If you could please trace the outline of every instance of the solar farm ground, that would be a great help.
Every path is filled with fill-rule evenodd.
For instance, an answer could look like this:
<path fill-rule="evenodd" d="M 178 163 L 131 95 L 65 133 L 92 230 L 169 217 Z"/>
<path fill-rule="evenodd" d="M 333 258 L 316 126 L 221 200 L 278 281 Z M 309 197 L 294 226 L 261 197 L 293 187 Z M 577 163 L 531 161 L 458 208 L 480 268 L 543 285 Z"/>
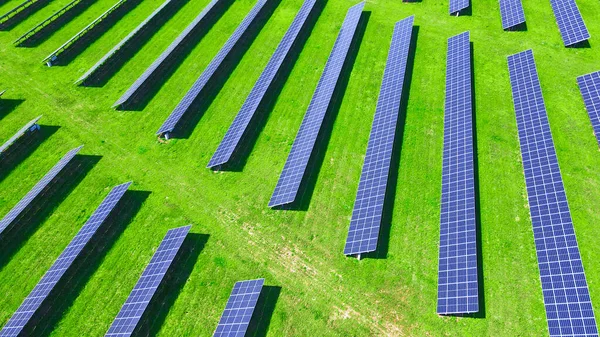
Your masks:
<path fill-rule="evenodd" d="M 109 107 L 204 7 L 208 0 L 190 0 L 102 87 L 76 87 L 72 83 L 160 4 L 162 0 L 144 0 L 65 65 L 48 68 L 40 61 L 114 3 L 108 0 L 98 0 L 35 47 L 15 48 L 11 42 L 69 1 L 55 0 L 17 25 L 0 31 L 0 89 L 10 89 L 0 100 L 0 143 L 7 139 L 29 120 L 43 113 L 40 145 L 28 157 L 0 174 L 0 213 L 5 214 L 65 152 L 84 143 L 81 172 L 45 201 L 29 230 L 0 254 L 0 325 L 5 323 L 113 186 L 133 179 L 128 218 L 73 280 L 56 303 L 57 313 L 47 319 L 45 333 L 54 336 L 97 336 L 105 333 L 168 229 L 193 223 L 190 250 L 177 265 L 175 273 L 154 311 L 150 333 L 162 336 L 207 336 L 213 332 L 235 281 L 265 277 L 269 297 L 258 309 L 263 318 L 255 330 L 257 336 L 547 336 L 547 328 L 527 202 L 508 73 L 506 55 L 533 48 L 595 312 L 600 314 L 600 225 L 600 153 L 576 83 L 576 76 L 600 69 L 600 19 L 600 2 L 593 0 L 577 1 L 592 36 L 589 48 L 564 49 L 549 1 L 523 0 L 527 23 L 527 31 L 502 32 L 497 0 L 473 0 L 471 16 L 449 17 L 447 1 L 429 0 L 413 3 L 385 0 L 369 1 L 365 8 L 368 18 L 352 69 L 346 72 L 347 83 L 337 96 L 329 139 L 320 146 L 323 156 L 311 170 L 319 174 L 308 186 L 300 211 L 269 210 L 267 204 L 347 9 L 356 1 L 328 0 L 270 111 L 244 165 L 233 172 L 216 173 L 204 168 L 303 1 L 281 0 L 210 105 L 200 109 L 187 137 L 158 143 L 154 133 L 253 5 L 253 0 L 235 0 L 201 41 L 189 48 L 189 52 L 143 109 L 136 111 L 115 111 Z M 440 317 L 435 314 L 439 232 L 446 39 L 469 29 L 473 46 L 476 130 L 483 307 L 476 317 Z M 359 261 L 342 254 L 394 22 L 414 14 L 418 32 L 408 100 L 401 136 L 393 211 L 388 214 L 377 257 Z M 21 0 L 7 0 L 0 5 L 2 14 L 18 4 Z"/>

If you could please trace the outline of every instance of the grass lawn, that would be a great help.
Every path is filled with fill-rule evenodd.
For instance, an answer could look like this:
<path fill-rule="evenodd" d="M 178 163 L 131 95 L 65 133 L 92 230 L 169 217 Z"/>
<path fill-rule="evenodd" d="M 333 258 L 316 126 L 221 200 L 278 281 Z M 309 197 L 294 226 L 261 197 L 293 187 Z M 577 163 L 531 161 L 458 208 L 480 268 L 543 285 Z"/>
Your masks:
<path fill-rule="evenodd" d="M 55 0 L 11 29 L 0 32 L 0 89 L 10 89 L 0 100 L 0 144 L 31 119 L 43 113 L 41 124 L 59 128 L 0 182 L 0 212 L 3 216 L 69 149 L 85 143 L 81 153 L 102 158 L 7 259 L 0 266 L 0 325 L 5 323 L 113 186 L 133 179 L 132 190 L 150 192 L 138 212 L 101 259 L 67 305 L 48 334 L 55 336 L 98 336 L 105 333 L 168 229 L 193 223 L 192 232 L 209 236 L 183 286 L 167 294 L 173 304 L 165 305 L 152 329 L 160 336 L 211 336 L 235 281 L 263 277 L 267 285 L 282 287 L 268 327 L 267 336 L 539 336 L 548 335 L 513 109 L 506 56 L 528 49 L 533 49 L 595 311 L 600 314 L 600 252 L 596 238 L 600 237 L 600 153 L 575 80 L 580 75 L 600 69 L 600 1 L 577 0 L 591 35 L 591 48 L 564 49 L 549 1 L 523 0 L 528 30 L 523 32 L 503 32 L 497 0 L 473 0 L 472 16 L 449 17 L 447 1 L 430 0 L 414 3 L 386 0 L 368 0 L 365 10 L 371 12 L 332 131 L 307 211 L 274 211 L 266 207 L 347 10 L 357 1 L 328 0 L 241 171 L 216 173 L 204 168 L 301 5 L 303 0 L 282 0 L 189 136 L 160 144 L 153 135 L 254 4 L 253 0 L 236 0 L 184 60 L 142 111 L 115 111 L 109 107 L 207 4 L 209 0 L 192 0 L 186 3 L 105 86 L 97 88 L 77 87 L 72 83 L 160 4 L 163 0 L 144 0 L 67 65 L 48 68 L 40 61 L 113 4 L 110 0 L 98 0 L 35 48 L 15 48 L 11 42 L 70 0 Z M 446 48 L 447 38 L 470 29 L 474 52 L 477 149 L 483 269 L 484 313 L 481 318 L 437 317 L 436 306 Z M 389 237 L 379 241 L 389 245 L 386 258 L 357 260 L 343 256 L 343 249 L 394 23 L 414 13 L 418 31 L 414 68 L 402 141 L 395 199 Z M 10 0 L 0 4 L 2 14 L 22 0 Z"/>

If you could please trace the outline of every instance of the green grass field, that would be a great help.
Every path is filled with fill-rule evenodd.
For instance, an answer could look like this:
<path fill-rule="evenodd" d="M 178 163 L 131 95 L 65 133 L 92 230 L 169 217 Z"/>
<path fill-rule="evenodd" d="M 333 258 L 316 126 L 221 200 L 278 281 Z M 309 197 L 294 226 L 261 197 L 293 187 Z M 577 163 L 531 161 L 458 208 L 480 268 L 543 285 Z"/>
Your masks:
<path fill-rule="evenodd" d="M 49 334 L 56 336 L 99 336 L 105 333 L 168 229 L 192 223 L 192 232 L 209 235 L 182 289 L 169 294 L 174 303 L 161 309 L 163 316 L 152 328 L 161 336 L 211 336 L 235 281 L 263 277 L 268 285 L 281 288 L 268 328 L 267 336 L 543 336 L 548 334 L 519 149 L 506 57 L 529 48 L 533 49 L 595 311 L 600 313 L 600 251 L 597 240 L 600 235 L 600 154 L 575 79 L 582 74 L 599 70 L 600 1 L 577 0 L 591 35 L 591 48 L 564 49 L 549 1 L 523 0 L 528 30 L 524 32 L 503 32 L 497 0 L 473 0 L 472 16 L 450 17 L 447 1 L 431 0 L 415 3 L 387 0 L 368 0 L 365 10 L 371 13 L 333 128 L 307 211 L 271 211 L 267 205 L 346 12 L 356 1 L 328 0 L 241 172 L 216 173 L 204 168 L 303 1 L 282 0 L 188 138 L 158 143 L 155 132 L 253 5 L 253 0 L 236 0 L 185 59 L 142 111 L 115 111 L 109 107 L 207 4 L 208 0 L 189 0 L 107 84 L 100 88 L 74 87 L 73 82 L 160 4 L 162 0 L 144 0 L 66 66 L 46 67 L 40 61 L 115 2 L 99 0 L 35 48 L 15 48 L 11 42 L 70 0 L 55 0 L 10 30 L 0 32 L 0 89 L 9 89 L 0 102 L 0 144 L 31 119 L 43 113 L 41 124 L 60 127 L 0 182 L 0 212 L 3 216 L 66 151 L 85 143 L 82 153 L 102 158 L 0 268 L 0 325 L 6 322 L 108 192 L 116 184 L 133 180 L 132 190 L 151 192 L 137 213 L 73 297 Z M 480 318 L 438 317 L 436 306 L 446 48 L 446 38 L 470 29 L 474 52 L 477 150 L 479 177 L 484 313 Z M 342 254 L 394 23 L 414 13 L 418 31 L 414 68 L 406 115 L 387 258 L 355 260 Z M 22 0 L 9 0 L 0 4 L 0 14 L 19 4 Z"/>

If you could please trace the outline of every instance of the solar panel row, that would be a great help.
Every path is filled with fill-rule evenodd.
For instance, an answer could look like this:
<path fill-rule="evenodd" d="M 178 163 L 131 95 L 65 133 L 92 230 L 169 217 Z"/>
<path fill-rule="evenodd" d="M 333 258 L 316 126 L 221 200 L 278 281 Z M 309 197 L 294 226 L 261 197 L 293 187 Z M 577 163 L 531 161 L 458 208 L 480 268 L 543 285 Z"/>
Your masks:
<path fill-rule="evenodd" d="M 528 50 L 508 57 L 508 65 L 516 117 L 530 211 L 543 295 L 550 336 L 598 336 L 598 332 L 585 275 L 559 167 L 532 50 Z"/>
<path fill-rule="evenodd" d="M 332 96 L 360 19 L 365 2 L 361 2 L 349 9 L 343 23 L 325 67 L 301 125 L 275 189 L 269 203 L 269 207 L 273 207 L 292 203 L 295 200 L 304 175 Z"/>
<path fill-rule="evenodd" d="M 450 0 L 449 7 L 449 12 L 451 15 L 454 14 L 458 14 L 462 11 L 466 9 L 470 6 L 470 0 Z"/>
<path fill-rule="evenodd" d="M 404 80 L 411 41 L 414 18 L 414 15 L 395 24 L 394 30 L 375 114 L 362 171 L 347 238 L 344 250 L 344 255 L 353 255 L 375 251 L 377 247 L 378 238 L 383 214 L 384 203 L 394 144 Z"/>
<path fill-rule="evenodd" d="M 210 168 L 222 165 L 228 163 L 239 144 L 259 106 L 287 55 L 314 6 L 317 0 L 306 0 L 282 39 L 272 56 L 234 120 L 212 157 L 207 166 Z"/>
<path fill-rule="evenodd" d="M 32 318 L 38 311 L 50 293 L 54 290 L 56 285 L 73 264 L 73 263 L 89 242 L 125 193 L 132 182 L 129 182 L 124 184 L 114 187 L 96 210 L 63 251 L 50 268 L 30 293 L 0 332 L 0 337 L 20 336 Z"/>
<path fill-rule="evenodd" d="M 183 41 L 186 39 L 211 11 L 221 0 L 212 0 L 202 11 L 180 34 L 167 48 L 144 72 L 127 90 L 113 105 L 113 107 L 118 107 L 126 105 L 131 100 L 141 91 L 140 89 L 146 84 L 158 68 L 161 67 L 177 48 L 181 46 Z"/>
<path fill-rule="evenodd" d="M 75 156 L 83 146 L 83 145 L 70 151 L 62 157 L 58 163 L 34 186 L 5 216 L 0 222 L 0 234 L 2 234 L 7 228 L 29 205 L 42 191 L 61 171 Z"/>
<path fill-rule="evenodd" d="M 479 311 L 477 260 L 475 200 L 474 155 L 472 108 L 471 62 L 469 32 L 465 32 L 448 39 L 444 125 L 444 142 L 442 176 L 442 188 L 440 230 L 440 243 L 438 279 L 438 293 L 437 314 L 447 314 L 472 313 Z"/>
<path fill-rule="evenodd" d="M 519 25 L 525 23 L 525 18 L 524 11 L 522 5 L 521 0 L 499 0 L 500 10 L 502 22 L 502 26 L 505 30 Z"/>
<path fill-rule="evenodd" d="M 125 45 L 134 37 L 139 33 L 149 27 L 147 27 L 150 22 L 162 12 L 164 8 L 172 2 L 172 0 L 167 0 L 154 11 L 142 22 L 132 31 L 118 43 L 108 52 L 95 64 L 74 83 L 77 84 L 82 83 L 93 74 L 100 68 L 111 58 Z M 154 26 L 150 28 L 158 29 L 159 28 Z"/>
<path fill-rule="evenodd" d="M 264 279 L 257 279 L 255 280 L 240 281 L 235 284 L 219 322 L 213 337 L 244 337 L 246 333 L 261 292 L 264 284 Z"/>
<path fill-rule="evenodd" d="M 594 72 L 578 77 L 577 80 L 592 126 L 597 140 L 600 147 L 600 72 Z"/>
<path fill-rule="evenodd" d="M 163 135 L 167 138 L 169 133 L 173 131 L 181 118 L 198 96 L 205 86 L 213 76 L 226 57 L 237 43 L 250 25 L 258 15 L 268 0 L 259 0 L 236 29 L 217 54 L 211 61 L 197 80 L 175 108 L 156 133 L 158 135 Z"/>
<path fill-rule="evenodd" d="M 590 36 L 575 0 L 550 0 L 555 17 L 565 46 L 569 46 L 588 40 Z"/>
<path fill-rule="evenodd" d="M 81 2 L 83 0 L 74 0 L 69 3 L 54 13 L 49 17 L 32 28 L 22 35 L 16 40 L 13 43 L 18 46 L 33 36 L 40 31 L 49 24 L 57 19 L 64 14 Z"/>
<path fill-rule="evenodd" d="M 29 122 L 24 126 L 14 135 L 1 146 L 0 147 L 0 156 L 13 144 L 17 141 L 16 140 L 23 136 L 24 134 L 28 132 L 32 132 L 39 129 L 40 128 L 37 124 L 38 120 L 43 116 L 38 116 L 38 117 L 34 119 Z"/>
<path fill-rule="evenodd" d="M 147 266 L 116 317 L 105 336 L 131 336 L 138 324 L 143 314 L 176 256 L 189 231 L 192 226 L 186 226 L 169 230 Z"/>
<path fill-rule="evenodd" d="M 1 16 L 0 17 L 0 27 L 13 17 L 27 8 L 35 3 L 39 1 L 40 0 L 27 0 L 25 1 L 9 11 Z"/>
<path fill-rule="evenodd" d="M 84 36 L 98 24 L 105 19 L 112 13 L 128 1 L 126 0 L 119 0 L 118 2 L 85 27 L 71 38 L 64 43 L 58 48 L 45 58 L 41 61 L 51 67 L 56 60 L 57 60 L 60 55 L 70 48 L 73 44 Z"/>

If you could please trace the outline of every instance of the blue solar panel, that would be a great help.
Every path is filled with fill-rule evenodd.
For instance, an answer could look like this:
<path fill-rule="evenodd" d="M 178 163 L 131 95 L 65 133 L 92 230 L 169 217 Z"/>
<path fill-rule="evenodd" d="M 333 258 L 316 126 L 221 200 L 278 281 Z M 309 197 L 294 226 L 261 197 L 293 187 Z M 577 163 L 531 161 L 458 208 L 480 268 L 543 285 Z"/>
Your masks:
<path fill-rule="evenodd" d="M 144 72 L 127 90 L 113 105 L 113 107 L 117 107 L 126 103 L 135 96 L 138 91 L 150 79 L 152 75 L 169 57 L 201 22 L 220 0 L 212 0 L 202 11 L 180 34 L 167 48 Z"/>
<path fill-rule="evenodd" d="M 449 13 L 452 14 L 458 13 L 467 8 L 470 6 L 470 0 L 450 0 L 449 7 Z"/>
<path fill-rule="evenodd" d="M 198 96 L 202 90 L 216 72 L 227 56 L 263 8 L 268 0 L 259 0 L 229 38 L 217 54 L 211 61 L 200 76 L 179 103 L 170 115 L 159 129 L 156 134 L 161 135 L 172 132 L 183 115 Z"/>
<path fill-rule="evenodd" d="M 576 0 L 550 0 L 552 7 L 565 47 L 590 39 L 590 35 L 586 27 L 580 12 L 575 1 Z"/>
<path fill-rule="evenodd" d="M 400 106 L 407 61 L 410 47 L 414 17 L 412 16 L 396 23 L 388 56 L 376 110 L 360 180 L 344 251 L 344 255 L 352 255 L 375 251 L 377 247 L 377 243 L 382 219 L 384 203 Z"/>
<path fill-rule="evenodd" d="M 255 280 L 241 281 L 236 283 L 233 289 L 217 327 L 213 337 L 244 337 L 264 284 L 264 279 L 257 279 Z"/>
<path fill-rule="evenodd" d="M 522 5 L 521 0 L 499 0 L 500 10 L 502 21 L 502 26 L 505 30 L 523 23 L 525 22 L 525 18 L 524 11 Z"/>
<path fill-rule="evenodd" d="M 600 147 L 600 71 L 581 76 L 577 78 L 578 84 L 591 122 L 597 141 Z"/>
<path fill-rule="evenodd" d="M 437 314 L 457 314 L 479 312 L 476 234 L 474 163 L 473 142 L 471 63 L 469 31 L 449 38 L 447 56 L 445 112 L 444 119 L 444 139 L 440 233 L 440 249 L 439 258 Z"/>
<path fill-rule="evenodd" d="M 0 332 L 0 336 L 4 337 L 21 335 L 22 331 L 39 309 L 42 304 L 50 293 L 61 279 L 102 224 L 125 193 L 132 182 L 129 182 L 124 184 L 114 187 L 89 219 L 60 255 L 20 306 Z"/>
<path fill-rule="evenodd" d="M 95 72 L 103 65 L 112 57 L 127 43 L 135 36 L 144 29 L 148 23 L 152 21 L 155 17 L 159 15 L 165 7 L 170 4 L 172 0 L 167 0 L 154 11 L 142 22 L 132 31 L 116 45 L 107 53 L 95 64 L 84 74 L 74 83 L 79 83 L 83 82 L 91 75 Z M 158 29 L 158 27 L 153 27 L 154 29 Z"/>
<path fill-rule="evenodd" d="M 21 137 L 27 132 L 32 132 L 39 129 L 39 125 L 37 125 L 37 121 L 43 116 L 39 116 L 28 123 L 23 127 L 14 135 L 0 147 L 0 155 L 6 151 L 11 145 L 15 143 L 15 141 Z"/>
<path fill-rule="evenodd" d="M 294 202 L 317 138 L 345 60 L 362 13 L 365 2 L 361 2 L 349 9 L 343 23 L 325 67 L 301 125 L 274 192 L 269 203 L 269 208 Z"/>
<path fill-rule="evenodd" d="M 2 234 L 7 227 L 15 220 L 40 193 L 60 172 L 72 159 L 80 150 L 84 146 L 82 145 L 70 151 L 38 182 L 5 216 L 0 222 L 0 234 Z"/>
<path fill-rule="evenodd" d="M 511 83 L 530 211 L 548 325 L 550 336 L 598 336 L 598 332 L 582 263 L 556 154 L 532 51 L 528 50 L 508 57 L 508 64 Z"/>
<path fill-rule="evenodd" d="M 291 48 L 299 33 L 315 4 L 317 0 L 306 0 L 269 61 L 237 115 L 207 166 L 209 168 L 225 164 L 230 160 L 262 100 L 285 58 Z"/>
<path fill-rule="evenodd" d="M 190 225 L 169 230 L 136 284 L 105 336 L 131 336 L 140 320 L 143 314 L 163 279 L 180 248 L 191 227 Z"/>

